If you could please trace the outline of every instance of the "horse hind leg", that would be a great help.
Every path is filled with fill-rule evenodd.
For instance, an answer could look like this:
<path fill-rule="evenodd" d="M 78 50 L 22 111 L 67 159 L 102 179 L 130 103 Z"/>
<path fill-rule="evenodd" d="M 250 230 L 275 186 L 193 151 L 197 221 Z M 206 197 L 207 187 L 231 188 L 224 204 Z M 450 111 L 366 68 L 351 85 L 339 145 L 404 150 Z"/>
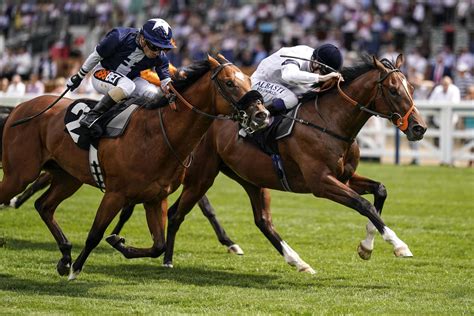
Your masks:
<path fill-rule="evenodd" d="M 22 205 L 37 192 L 45 188 L 49 185 L 50 185 L 52 178 L 50 174 L 46 172 L 42 174 L 41 174 L 35 182 L 28 187 L 21 195 L 15 197 L 10 200 L 10 206 L 13 207 L 17 209 L 18 208 Z"/>
<path fill-rule="evenodd" d="M 54 214 L 57 207 L 62 201 L 69 197 L 81 187 L 82 183 L 67 173 L 61 170 L 55 170 L 53 175 L 47 174 L 51 184 L 48 190 L 35 201 L 35 208 L 55 239 L 62 254 L 62 256 L 57 265 L 57 272 L 63 276 L 68 274 L 72 262 L 71 255 L 72 246 L 56 221 L 54 217 Z"/>
<path fill-rule="evenodd" d="M 157 199 L 153 201 L 144 203 L 149 230 L 153 239 L 153 245 L 149 248 L 137 248 L 129 246 L 125 246 L 125 239 L 117 235 L 112 235 L 106 238 L 107 242 L 124 255 L 127 259 L 147 257 L 158 258 L 165 250 L 165 242 L 164 229 L 166 217 L 162 215 L 166 213 L 167 203 L 166 199 L 163 200 Z"/>
<path fill-rule="evenodd" d="M 204 215 L 208 220 L 213 228 L 218 238 L 219 242 L 223 245 L 227 247 L 229 253 L 233 253 L 237 255 L 243 255 L 244 253 L 240 246 L 232 241 L 228 236 L 224 229 L 218 220 L 216 216 L 215 211 L 206 195 L 205 195 L 199 200 L 198 205 Z"/>
<path fill-rule="evenodd" d="M 103 237 L 105 231 L 111 222 L 125 204 L 125 197 L 117 192 L 106 192 L 103 197 L 95 217 L 94 222 L 90 230 L 83 249 L 74 263 L 72 264 L 70 273 L 68 279 L 70 281 L 76 279 L 81 271 L 88 257 L 92 251 L 99 243 Z"/>
<path fill-rule="evenodd" d="M 135 204 L 127 204 L 126 206 L 122 208 L 122 210 L 120 214 L 119 220 L 112 232 L 111 235 L 119 235 L 124 225 L 130 218 L 133 213 L 135 206 Z"/>
<path fill-rule="evenodd" d="M 273 225 L 270 205 L 271 199 L 269 190 L 258 187 L 242 179 L 231 170 L 226 170 L 224 173 L 240 184 L 245 190 L 249 197 L 253 211 L 255 224 L 259 229 L 275 248 L 284 258 L 289 265 L 296 267 L 297 271 L 312 274 L 316 273 L 314 269 L 311 266 L 301 259 L 297 252 L 292 249 L 279 235 Z"/>
<path fill-rule="evenodd" d="M 33 182 L 38 176 L 40 172 L 40 165 L 36 168 L 23 168 L 20 166 L 18 166 L 18 169 L 13 172 L 6 171 L 9 169 L 4 169 L 4 173 L 2 181 L 0 183 L 0 204 L 9 205 L 11 200 L 17 195 L 23 192 L 31 182 Z"/>

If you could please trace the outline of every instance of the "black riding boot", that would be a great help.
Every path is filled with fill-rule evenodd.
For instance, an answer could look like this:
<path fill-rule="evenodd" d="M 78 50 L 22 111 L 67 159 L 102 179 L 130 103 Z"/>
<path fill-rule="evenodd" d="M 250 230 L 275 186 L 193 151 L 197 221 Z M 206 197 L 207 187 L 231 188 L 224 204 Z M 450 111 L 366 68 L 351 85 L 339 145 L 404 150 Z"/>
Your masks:
<path fill-rule="evenodd" d="M 80 121 L 80 125 L 89 129 L 90 129 L 91 135 L 98 136 L 102 135 L 102 131 L 99 125 L 95 124 L 95 123 L 100 116 L 114 106 L 116 103 L 107 93 L 97 104 L 96 106 L 87 113 L 85 115 Z"/>

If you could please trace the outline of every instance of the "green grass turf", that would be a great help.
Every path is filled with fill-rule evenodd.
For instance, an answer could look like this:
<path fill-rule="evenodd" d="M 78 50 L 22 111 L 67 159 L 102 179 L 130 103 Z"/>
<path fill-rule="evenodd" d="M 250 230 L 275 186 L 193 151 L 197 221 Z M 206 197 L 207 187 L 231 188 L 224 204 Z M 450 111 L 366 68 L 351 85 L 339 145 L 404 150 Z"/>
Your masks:
<path fill-rule="evenodd" d="M 299 273 L 288 265 L 255 226 L 247 198 L 239 186 L 220 175 L 208 196 L 215 206 L 218 217 L 228 233 L 246 252 L 242 257 L 231 255 L 218 243 L 210 226 L 197 208 L 189 214 L 177 237 L 173 270 L 161 267 L 162 258 L 127 260 L 103 241 L 89 258 L 78 280 L 71 282 L 57 275 L 55 267 L 60 254 L 52 237 L 33 207 L 33 198 L 19 210 L 0 210 L 0 239 L 5 243 L 0 248 L 0 314 L 127 314 L 188 313 L 211 314 L 432 314 L 473 314 L 473 216 L 474 170 L 442 167 L 402 167 L 362 164 L 358 172 L 385 183 L 389 194 L 383 213 L 384 220 L 410 247 L 414 255 L 413 259 L 396 259 L 392 253 L 392 247 L 377 236 L 373 256 L 369 262 L 359 259 L 355 249 L 365 234 L 366 219 L 354 211 L 329 201 L 314 198 L 310 195 L 272 192 L 273 223 L 280 234 L 317 272 L 315 276 Z M 101 196 L 97 189 L 84 187 L 58 209 L 56 216 L 73 245 L 73 257 L 77 256 L 84 243 Z M 143 209 L 139 207 L 123 231 L 129 245 L 147 247 L 151 245 Z"/>

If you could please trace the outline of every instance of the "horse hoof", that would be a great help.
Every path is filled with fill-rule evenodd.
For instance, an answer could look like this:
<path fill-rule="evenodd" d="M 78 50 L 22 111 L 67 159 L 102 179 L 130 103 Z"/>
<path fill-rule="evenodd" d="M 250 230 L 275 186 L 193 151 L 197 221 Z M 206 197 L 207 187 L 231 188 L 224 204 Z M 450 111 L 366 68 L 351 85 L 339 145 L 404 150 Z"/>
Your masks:
<path fill-rule="evenodd" d="M 403 246 L 394 250 L 394 253 L 396 257 L 407 258 L 413 257 L 413 255 L 412 253 L 407 246 Z"/>
<path fill-rule="evenodd" d="M 244 253 L 242 249 L 241 249 L 239 245 L 235 244 L 232 245 L 228 247 L 228 251 L 229 253 L 233 253 L 237 255 L 244 255 Z"/>
<path fill-rule="evenodd" d="M 62 259 L 58 261 L 57 267 L 57 271 L 60 276 L 65 276 L 69 274 L 71 267 L 71 263 L 69 262 L 64 263 Z"/>
<path fill-rule="evenodd" d="M 168 263 L 163 263 L 163 267 L 168 268 L 173 268 L 173 264 L 170 262 L 166 262 Z"/>
<path fill-rule="evenodd" d="M 9 206 L 15 208 L 19 208 L 16 206 L 16 202 L 19 200 L 17 199 L 19 198 L 15 197 L 11 199 L 9 205 Z"/>
<path fill-rule="evenodd" d="M 361 259 L 365 260 L 369 260 L 371 258 L 372 250 L 367 249 L 361 244 L 360 243 L 357 249 L 358 254 Z"/>
<path fill-rule="evenodd" d="M 71 271 L 68 277 L 68 281 L 72 281 L 76 280 L 81 271 L 82 270 L 75 271 L 74 272 L 72 267 L 71 266 Z"/>
<path fill-rule="evenodd" d="M 125 239 L 124 238 L 119 236 L 115 234 L 108 236 L 106 239 L 107 242 L 113 247 L 120 243 L 125 243 Z"/>
<path fill-rule="evenodd" d="M 308 265 L 303 267 L 302 267 L 298 269 L 298 272 L 307 273 L 312 274 L 310 275 L 316 274 L 316 271 Z"/>

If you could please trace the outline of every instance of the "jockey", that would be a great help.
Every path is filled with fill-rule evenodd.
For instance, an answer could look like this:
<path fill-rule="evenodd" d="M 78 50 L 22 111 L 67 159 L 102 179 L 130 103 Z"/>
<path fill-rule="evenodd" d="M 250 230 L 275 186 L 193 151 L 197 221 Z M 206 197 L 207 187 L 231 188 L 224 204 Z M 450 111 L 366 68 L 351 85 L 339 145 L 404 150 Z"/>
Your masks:
<path fill-rule="evenodd" d="M 302 45 L 291 47 L 284 47 L 263 60 L 251 77 L 252 85 L 252 89 L 259 91 L 263 96 L 265 105 L 272 115 L 291 109 L 298 104 L 298 95 L 308 91 L 314 83 L 323 82 L 335 78 L 340 78 L 341 74 L 338 72 L 341 68 L 343 61 L 342 56 L 338 48 L 331 44 L 325 44 L 315 49 L 308 46 Z M 324 66 L 324 64 L 332 68 L 332 70 Z"/>
<path fill-rule="evenodd" d="M 80 68 L 79 72 L 70 78 L 67 83 L 67 87 L 72 91 L 78 87 L 84 77 L 89 71 L 93 70 L 92 83 L 95 89 L 104 96 L 95 107 L 81 119 L 80 125 L 88 128 L 97 133 L 101 129 L 93 125 L 101 115 L 110 109 L 118 102 L 125 98 L 132 96 L 143 96 L 149 98 L 158 98 L 169 94 L 168 85 L 171 81 L 169 70 L 169 61 L 165 53 L 175 47 L 171 27 L 164 19 L 149 19 L 141 29 L 117 27 L 111 30 L 99 43 Z M 154 68 L 161 82 L 160 89 L 140 77 L 140 72 L 149 68 Z"/>

